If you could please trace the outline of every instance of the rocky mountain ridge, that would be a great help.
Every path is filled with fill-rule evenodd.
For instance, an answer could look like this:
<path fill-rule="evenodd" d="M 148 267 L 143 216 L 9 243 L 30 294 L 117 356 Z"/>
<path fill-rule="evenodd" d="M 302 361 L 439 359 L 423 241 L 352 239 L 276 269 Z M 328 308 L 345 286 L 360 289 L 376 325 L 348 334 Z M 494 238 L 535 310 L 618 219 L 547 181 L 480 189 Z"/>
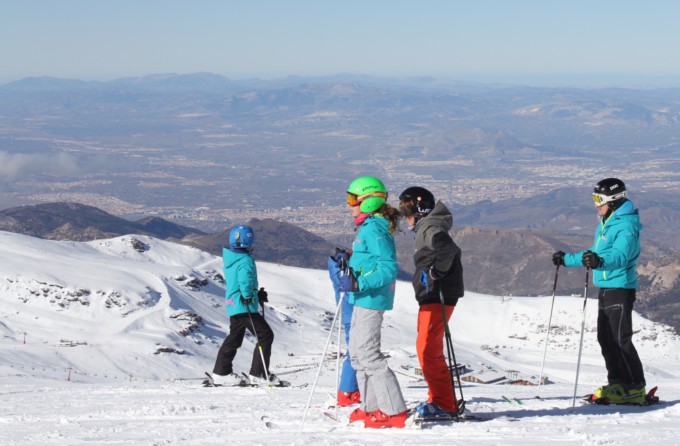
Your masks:
<path fill-rule="evenodd" d="M 461 227 L 454 231 L 453 236 L 463 252 L 465 286 L 468 291 L 496 295 L 546 295 L 551 292 L 555 271 L 549 255 L 557 249 L 568 250 L 586 249 L 592 242 L 592 236 L 554 234 L 526 229 L 512 229 Z M 70 203 L 53 203 L 0 210 L 0 230 L 56 240 L 86 241 L 132 234 L 146 235 L 187 245 L 219 256 L 228 237 L 227 230 L 213 234 L 208 234 L 158 218 L 130 222 L 93 207 Z M 335 244 L 291 224 L 270 219 L 247 221 L 256 231 L 258 239 L 253 255 L 256 260 L 306 268 L 325 269 L 328 255 L 334 251 Z M 642 257 L 638 270 L 641 285 L 638 295 L 640 312 L 655 320 L 666 323 L 680 330 L 680 306 L 674 299 L 680 287 L 680 257 L 674 254 Z M 413 271 L 412 254 L 413 240 L 412 233 L 400 232 L 395 235 L 402 279 L 408 280 Z M 584 279 L 582 268 L 563 269 L 559 271 L 558 294 L 579 294 L 583 292 Z M 349 235 L 346 242 L 337 246 L 348 246 L 352 239 Z M 596 290 L 591 286 L 590 296 L 596 296 Z"/>

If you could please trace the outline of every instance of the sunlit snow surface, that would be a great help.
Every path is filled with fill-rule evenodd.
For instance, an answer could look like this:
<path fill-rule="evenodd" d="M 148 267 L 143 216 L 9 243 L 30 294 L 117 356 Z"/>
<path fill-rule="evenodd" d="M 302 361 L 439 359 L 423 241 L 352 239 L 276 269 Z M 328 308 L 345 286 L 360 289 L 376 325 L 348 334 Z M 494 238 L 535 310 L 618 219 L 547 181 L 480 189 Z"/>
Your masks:
<path fill-rule="evenodd" d="M 0 231 L 0 445 L 168 445 L 269 445 L 276 444 L 355 445 L 546 444 L 680 444 L 680 420 L 680 340 L 670 329 L 634 315 L 635 343 L 644 364 L 649 387 L 658 385 L 662 404 L 648 407 L 584 406 L 578 399 L 572 408 L 583 303 L 582 297 L 556 297 L 545 367 L 549 382 L 539 388 L 514 384 L 462 384 L 470 413 L 498 417 L 491 421 L 419 428 L 372 430 L 344 422 L 352 408 L 338 408 L 339 423 L 323 413 L 336 414 L 327 404 L 335 390 L 336 360 L 330 355 L 325 360 L 302 433 L 298 433 L 329 332 L 335 306 L 327 273 L 258 262 L 259 281 L 270 293 L 265 315 L 275 331 L 271 370 L 294 384 L 293 388 L 205 388 L 200 385 L 205 371 L 211 371 L 216 353 L 229 326 L 222 304 L 221 259 L 194 249 L 141 236 L 129 236 L 86 243 L 53 242 Z M 536 298 L 489 296 L 467 293 L 455 310 L 451 326 L 457 360 L 476 373 L 510 375 L 535 383 L 541 368 L 551 296 Z M 395 308 L 385 316 L 383 349 L 397 374 L 410 407 L 426 398 L 427 388 L 415 375 L 415 323 L 417 308 L 409 282 L 399 282 Z M 590 299 L 586 311 L 586 329 L 577 395 L 587 394 L 606 381 L 606 374 L 595 336 L 596 301 Z M 236 371 L 248 371 L 254 340 L 248 336 L 234 363 Z M 329 352 L 337 353 L 336 332 L 332 332 Z M 523 402 L 506 403 L 503 396 Z"/>

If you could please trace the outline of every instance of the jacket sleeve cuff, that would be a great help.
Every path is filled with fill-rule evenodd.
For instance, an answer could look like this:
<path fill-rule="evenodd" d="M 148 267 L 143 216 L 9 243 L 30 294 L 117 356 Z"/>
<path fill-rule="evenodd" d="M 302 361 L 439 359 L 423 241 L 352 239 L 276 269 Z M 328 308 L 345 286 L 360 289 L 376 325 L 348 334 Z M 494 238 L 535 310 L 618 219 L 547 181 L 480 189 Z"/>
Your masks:
<path fill-rule="evenodd" d="M 566 253 L 564 257 L 564 267 L 582 267 L 583 265 L 582 261 L 583 251 L 575 253 Z"/>

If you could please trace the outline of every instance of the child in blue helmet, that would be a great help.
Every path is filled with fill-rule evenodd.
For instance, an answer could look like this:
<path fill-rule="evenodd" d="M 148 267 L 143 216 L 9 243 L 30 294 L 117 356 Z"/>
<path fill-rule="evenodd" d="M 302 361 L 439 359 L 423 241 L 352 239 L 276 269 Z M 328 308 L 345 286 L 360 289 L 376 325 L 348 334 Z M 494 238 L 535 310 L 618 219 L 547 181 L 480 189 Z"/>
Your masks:
<path fill-rule="evenodd" d="M 281 380 L 269 371 L 269 365 L 274 334 L 264 317 L 259 312 L 259 305 L 263 306 L 267 299 L 267 292 L 262 288 L 258 288 L 257 270 L 251 255 L 256 236 L 250 226 L 235 226 L 229 233 L 229 246 L 223 249 L 223 269 L 226 285 L 226 309 L 230 319 L 230 331 L 218 352 L 212 375 L 215 384 L 236 386 L 248 384 L 245 378 L 233 372 L 232 363 L 238 349 L 242 344 L 246 329 L 255 335 L 258 343 L 253 353 L 249 377 L 250 383 L 268 382 L 273 385 L 285 386 L 290 384 Z"/>

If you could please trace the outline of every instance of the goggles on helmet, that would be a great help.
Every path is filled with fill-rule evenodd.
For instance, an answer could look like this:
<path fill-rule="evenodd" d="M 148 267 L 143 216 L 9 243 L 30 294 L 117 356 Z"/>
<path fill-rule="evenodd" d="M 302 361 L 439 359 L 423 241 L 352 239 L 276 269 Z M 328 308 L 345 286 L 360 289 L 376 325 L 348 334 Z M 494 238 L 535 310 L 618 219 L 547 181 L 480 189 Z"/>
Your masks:
<path fill-rule="evenodd" d="M 626 198 L 626 191 L 619 192 L 621 193 L 608 196 L 603 194 L 593 193 L 593 199 L 597 207 L 599 207 L 622 198 Z"/>
<path fill-rule="evenodd" d="M 371 193 L 359 196 L 350 192 L 347 192 L 347 201 L 348 205 L 352 207 L 357 206 L 366 199 L 370 197 L 381 197 L 387 199 L 387 194 L 382 192 L 371 192 Z"/>

